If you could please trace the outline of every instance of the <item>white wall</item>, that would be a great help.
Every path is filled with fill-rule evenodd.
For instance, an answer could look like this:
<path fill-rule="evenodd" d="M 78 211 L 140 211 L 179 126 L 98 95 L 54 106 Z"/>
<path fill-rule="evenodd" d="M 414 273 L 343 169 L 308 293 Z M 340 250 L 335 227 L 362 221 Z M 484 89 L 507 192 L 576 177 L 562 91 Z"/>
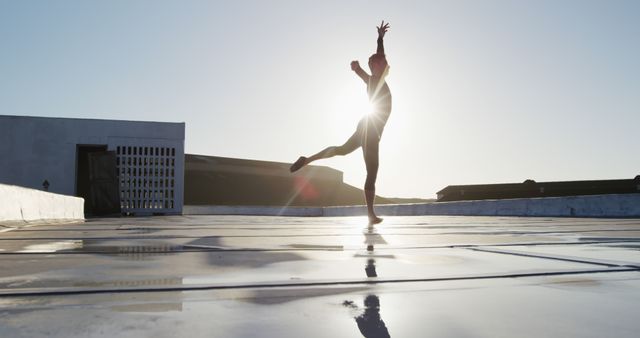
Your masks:
<path fill-rule="evenodd" d="M 84 200 L 81 198 L 56 194 L 15 186 L 0 184 L 0 225 L 12 226 L 33 223 L 44 223 L 56 221 L 63 221 L 67 222 L 84 220 Z"/>
<path fill-rule="evenodd" d="M 184 198 L 184 123 L 176 123 L 78 119 L 13 116 L 0 116 L 0 156 L 2 160 L 0 168 L 0 183 L 10 184 L 42 190 L 42 184 L 45 179 L 50 183 L 49 191 L 72 196 L 76 194 L 76 153 L 77 145 L 107 145 L 109 150 L 114 150 L 117 145 L 142 145 L 176 147 L 176 179 L 175 200 L 181 211 Z"/>
<path fill-rule="evenodd" d="M 422 203 L 418 204 L 379 205 L 375 209 L 379 215 L 386 216 L 445 215 L 483 216 L 581 217 L 640 217 L 640 194 L 613 194 L 605 195 L 512 199 Z M 328 217 L 351 216 L 364 216 L 368 214 L 365 206 L 354 206 L 290 208 L 251 206 L 185 206 L 184 214 L 254 215 L 293 216 L 323 216 Z"/>
<path fill-rule="evenodd" d="M 394 205 L 382 205 L 376 207 L 376 211 L 382 215 L 458 215 L 481 216 L 541 216 L 550 217 L 554 216 L 563 217 L 640 217 L 640 194 L 611 194 L 603 195 L 556 197 L 512 199 L 445 202 L 438 202 L 418 204 Z M 357 207 L 328 207 L 323 210 L 323 216 L 345 216 L 366 215 L 366 208 Z"/>

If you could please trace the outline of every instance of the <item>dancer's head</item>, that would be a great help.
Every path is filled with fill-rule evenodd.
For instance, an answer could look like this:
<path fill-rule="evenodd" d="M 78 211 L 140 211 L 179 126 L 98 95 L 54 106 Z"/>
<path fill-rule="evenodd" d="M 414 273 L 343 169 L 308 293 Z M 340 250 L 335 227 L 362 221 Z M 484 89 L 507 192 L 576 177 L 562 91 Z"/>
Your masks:
<path fill-rule="evenodd" d="M 386 59 L 386 57 L 382 54 L 373 54 L 369 59 L 368 64 L 371 72 L 373 76 L 382 76 L 388 66 Z"/>

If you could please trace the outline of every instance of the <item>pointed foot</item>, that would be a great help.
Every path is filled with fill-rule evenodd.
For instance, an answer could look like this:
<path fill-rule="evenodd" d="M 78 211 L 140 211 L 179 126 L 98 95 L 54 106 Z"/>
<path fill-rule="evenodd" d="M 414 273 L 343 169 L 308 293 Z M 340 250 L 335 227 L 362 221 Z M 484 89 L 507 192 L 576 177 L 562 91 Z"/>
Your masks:
<path fill-rule="evenodd" d="M 300 156 L 296 162 L 291 165 L 289 170 L 293 173 L 303 167 L 306 163 L 307 158 L 303 156 Z"/>

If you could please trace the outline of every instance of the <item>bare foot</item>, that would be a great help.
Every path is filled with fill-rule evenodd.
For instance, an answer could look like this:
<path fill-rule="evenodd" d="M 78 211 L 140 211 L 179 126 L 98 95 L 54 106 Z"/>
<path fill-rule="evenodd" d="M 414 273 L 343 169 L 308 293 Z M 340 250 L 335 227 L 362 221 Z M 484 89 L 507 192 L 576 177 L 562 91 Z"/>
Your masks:
<path fill-rule="evenodd" d="M 369 216 L 369 223 L 370 227 L 372 225 L 381 223 L 383 220 L 384 219 L 376 216 L 372 216 L 374 217 Z"/>

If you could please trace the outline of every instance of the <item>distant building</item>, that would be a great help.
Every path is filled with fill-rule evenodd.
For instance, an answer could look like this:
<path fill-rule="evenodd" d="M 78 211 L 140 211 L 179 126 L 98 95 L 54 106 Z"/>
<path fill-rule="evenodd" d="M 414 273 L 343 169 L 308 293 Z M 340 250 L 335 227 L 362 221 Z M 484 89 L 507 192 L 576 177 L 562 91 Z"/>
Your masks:
<path fill-rule="evenodd" d="M 0 168 L 0 182 L 85 198 L 85 211 L 89 214 L 103 214 L 126 213 L 139 215 L 152 214 L 181 214 L 183 205 L 185 123 L 150 122 L 13 116 L 0 116 L 0 154 L 2 161 Z"/>
<path fill-rule="evenodd" d="M 475 200 L 522 198 L 551 197 L 588 195 L 617 194 L 640 193 L 640 174 L 633 179 L 600 180 L 584 181 L 546 182 L 536 182 L 532 180 L 527 180 L 522 183 L 498 184 L 474 185 L 451 185 L 437 192 L 437 201 L 441 202 L 448 201 Z"/>
<path fill-rule="evenodd" d="M 331 168 L 320 166 L 308 166 L 293 174 L 289 172 L 290 163 L 273 162 L 187 154 L 185 161 L 185 205 L 238 205 L 269 206 L 323 206 L 360 205 L 364 204 L 363 191 L 343 182 L 343 172 Z M 380 204 L 420 202 L 425 201 L 418 199 L 402 199 L 377 197 L 376 203 Z"/>

